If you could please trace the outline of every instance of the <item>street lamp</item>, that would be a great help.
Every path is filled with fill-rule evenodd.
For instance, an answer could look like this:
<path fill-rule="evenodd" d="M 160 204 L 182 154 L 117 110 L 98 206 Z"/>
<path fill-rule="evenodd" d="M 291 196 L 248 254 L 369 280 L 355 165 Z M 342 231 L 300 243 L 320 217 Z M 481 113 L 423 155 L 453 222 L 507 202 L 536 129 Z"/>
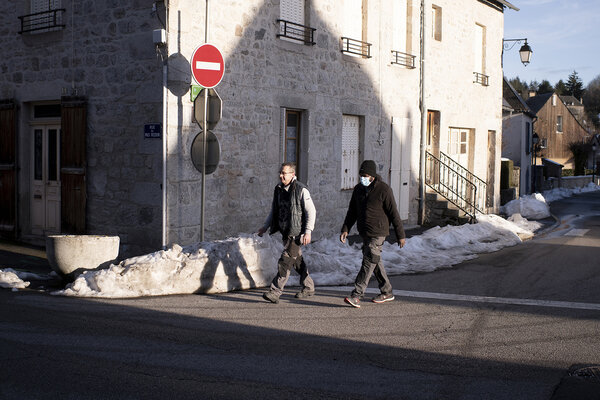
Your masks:
<path fill-rule="evenodd" d="M 525 43 L 521 47 L 519 51 L 521 61 L 525 67 L 530 63 L 532 52 L 532 48 L 528 45 L 527 38 L 521 39 L 503 39 L 502 62 L 503 65 L 503 54 L 505 50 L 510 50 L 518 43 Z"/>
<path fill-rule="evenodd" d="M 537 192 L 536 191 L 536 169 L 537 171 L 536 165 L 537 163 L 536 158 L 537 146 L 539 141 L 539 137 L 537 133 L 534 132 L 532 136 L 532 148 L 534 156 L 533 161 L 533 193 Z"/>

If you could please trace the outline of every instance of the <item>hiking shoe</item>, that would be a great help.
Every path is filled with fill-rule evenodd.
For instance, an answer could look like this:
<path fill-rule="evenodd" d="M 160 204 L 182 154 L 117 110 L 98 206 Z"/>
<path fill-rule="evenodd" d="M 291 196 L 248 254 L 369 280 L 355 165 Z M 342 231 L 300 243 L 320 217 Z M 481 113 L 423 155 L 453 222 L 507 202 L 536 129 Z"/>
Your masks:
<path fill-rule="evenodd" d="M 313 296 L 315 292 L 314 290 L 309 290 L 305 288 L 303 289 L 297 293 L 295 295 L 296 298 L 305 298 Z"/>
<path fill-rule="evenodd" d="M 276 304 L 279 302 L 279 298 L 276 294 L 271 291 L 266 291 L 268 292 L 263 293 L 263 298 L 266 300 L 271 302 L 272 303 Z"/>
<path fill-rule="evenodd" d="M 360 299 L 357 297 L 347 297 L 343 300 L 347 303 L 353 307 L 358 308 L 360 308 Z"/>
<path fill-rule="evenodd" d="M 393 294 L 392 293 L 386 294 L 384 294 L 382 293 L 372 299 L 372 302 L 377 303 L 385 303 L 383 302 L 393 301 L 395 298 Z"/>

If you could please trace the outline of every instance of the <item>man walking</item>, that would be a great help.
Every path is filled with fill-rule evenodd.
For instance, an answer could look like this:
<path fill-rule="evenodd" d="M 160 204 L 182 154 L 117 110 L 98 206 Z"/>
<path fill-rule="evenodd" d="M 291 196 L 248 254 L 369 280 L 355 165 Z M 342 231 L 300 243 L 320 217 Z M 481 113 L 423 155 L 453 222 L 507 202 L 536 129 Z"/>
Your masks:
<path fill-rule="evenodd" d="M 340 240 L 344 244 L 352 226 L 357 222 L 358 231 L 363 241 L 363 258 L 361 267 L 355 281 L 355 287 L 350 296 L 345 298 L 345 302 L 359 309 L 361 300 L 373 272 L 377 280 L 381 293 L 371 300 L 377 304 L 394 300 L 391 284 L 384 269 L 381 257 L 382 247 L 386 237 L 389 233 L 390 221 L 394 227 L 398 245 L 403 248 L 405 241 L 405 232 L 395 202 L 392 190 L 377 174 L 377 166 L 373 160 L 365 160 L 360 167 L 360 183 L 354 187 L 348 210 L 341 231 Z"/>
<path fill-rule="evenodd" d="M 268 291 L 263 294 L 264 299 L 273 303 L 278 303 L 284 287 L 288 280 L 292 269 L 299 273 L 302 290 L 295 294 L 295 298 L 304 298 L 312 296 L 315 292 L 314 283 L 308 272 L 302 256 L 301 245 L 308 245 L 311 241 L 311 234 L 314 228 L 316 213 L 314 205 L 307 187 L 296 179 L 295 163 L 283 163 L 279 173 L 280 183 L 275 187 L 272 204 L 271 211 L 264 224 L 258 231 L 260 237 L 269 229 L 271 234 L 281 231 L 284 248 L 278 263 L 278 271 L 272 282 Z"/>

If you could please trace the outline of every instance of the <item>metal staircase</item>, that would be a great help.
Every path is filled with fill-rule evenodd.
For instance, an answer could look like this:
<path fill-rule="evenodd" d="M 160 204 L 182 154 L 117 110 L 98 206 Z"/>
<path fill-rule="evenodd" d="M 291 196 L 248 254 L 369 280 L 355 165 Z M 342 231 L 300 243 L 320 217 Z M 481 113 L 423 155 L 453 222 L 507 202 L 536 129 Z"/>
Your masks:
<path fill-rule="evenodd" d="M 426 185 L 436 193 L 440 195 L 459 209 L 469 218 L 471 222 L 475 222 L 477 213 L 486 214 L 485 210 L 486 182 L 476 176 L 457 162 L 441 151 L 439 158 L 426 151 Z"/>

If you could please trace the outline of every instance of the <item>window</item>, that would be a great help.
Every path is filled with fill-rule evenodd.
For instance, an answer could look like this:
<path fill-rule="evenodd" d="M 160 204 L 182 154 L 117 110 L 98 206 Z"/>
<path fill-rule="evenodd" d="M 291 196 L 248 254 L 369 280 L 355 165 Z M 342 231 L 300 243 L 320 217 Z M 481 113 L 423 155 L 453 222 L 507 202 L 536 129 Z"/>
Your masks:
<path fill-rule="evenodd" d="M 296 42 L 302 42 L 306 44 L 314 45 L 314 33 L 315 29 L 310 27 L 306 26 L 305 7 L 305 0 L 280 0 L 280 19 L 278 20 L 280 27 L 280 31 L 277 36 L 284 40 Z"/>
<path fill-rule="evenodd" d="M 27 32 L 34 34 L 36 34 L 63 29 L 64 25 L 62 23 L 62 13 L 65 10 L 61 8 L 62 4 L 62 0 L 30 0 L 30 14 L 25 16 L 19 17 L 21 20 L 21 29 L 20 33 Z"/>
<path fill-rule="evenodd" d="M 432 38 L 438 41 L 442 41 L 442 8 L 435 5 L 432 5 Z"/>
<path fill-rule="evenodd" d="M 363 19 L 362 0 L 343 0 L 343 35 L 352 39 L 362 41 L 363 39 Z"/>
<path fill-rule="evenodd" d="M 342 52 L 350 56 L 357 57 L 371 58 L 370 51 L 371 44 L 366 42 L 366 32 L 363 28 L 366 20 L 366 10 L 363 10 L 363 0 L 343 0 L 342 16 L 343 20 L 343 25 L 341 41 Z"/>
<path fill-rule="evenodd" d="M 456 155 L 467 154 L 468 132 L 470 131 L 466 129 L 450 128 L 450 136 L 448 152 L 451 155 Z"/>
<path fill-rule="evenodd" d="M 560 115 L 557 116 L 556 125 L 556 129 L 557 133 L 563 133 L 563 117 Z"/>
<path fill-rule="evenodd" d="M 392 34 L 392 64 L 405 66 L 409 68 L 415 68 L 415 59 L 416 57 L 410 54 L 412 48 L 411 43 L 411 29 L 410 16 L 412 12 L 410 4 L 410 0 L 398 0 L 393 3 L 392 22 L 393 29 Z"/>
<path fill-rule="evenodd" d="M 341 175 L 341 189 L 351 189 L 358 183 L 359 159 L 359 153 L 360 117 L 351 115 L 343 115 L 342 136 L 342 152 Z"/>
<path fill-rule="evenodd" d="M 486 28 L 479 24 L 475 24 L 475 28 L 473 46 L 474 62 L 473 71 L 478 73 L 485 74 L 486 70 L 485 63 Z"/>
<path fill-rule="evenodd" d="M 405 0 L 396 0 L 393 4 L 393 49 L 397 51 L 404 52 L 408 52 L 407 49 L 407 5 Z"/>
<path fill-rule="evenodd" d="M 531 152 L 531 147 L 530 143 L 532 142 L 531 139 L 532 135 L 531 130 L 531 124 L 530 122 L 526 122 L 525 125 L 525 134 L 526 146 L 525 144 L 526 153 L 528 156 Z"/>
<path fill-rule="evenodd" d="M 283 118 L 282 129 L 282 162 L 291 162 L 296 163 L 297 176 L 300 169 L 300 139 L 301 141 L 300 133 L 302 112 L 297 110 L 282 109 Z"/>

